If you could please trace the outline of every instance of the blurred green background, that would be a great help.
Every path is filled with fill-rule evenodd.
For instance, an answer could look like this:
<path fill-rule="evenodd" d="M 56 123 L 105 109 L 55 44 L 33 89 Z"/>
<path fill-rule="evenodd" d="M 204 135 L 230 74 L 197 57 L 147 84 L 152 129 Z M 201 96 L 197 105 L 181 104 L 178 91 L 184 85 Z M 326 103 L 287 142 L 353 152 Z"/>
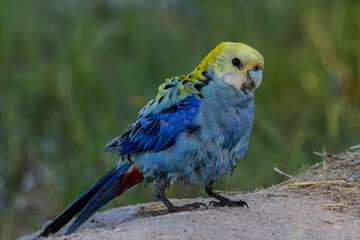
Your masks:
<path fill-rule="evenodd" d="M 292 173 L 303 165 L 321 160 L 312 154 L 313 150 L 322 151 L 323 145 L 333 154 L 359 142 L 360 116 L 360 46 L 360 1 L 282 1 L 278 0 L 260 1 L 192 1 L 188 0 L 158 1 L 24 1 L 2 0 L 0 10 L 0 239 L 14 238 L 37 230 L 48 220 L 53 218 L 85 190 L 115 165 L 118 158 L 116 153 L 103 154 L 102 149 L 106 143 L 123 132 L 136 117 L 138 112 L 157 92 L 157 88 L 165 78 L 190 72 L 210 50 L 223 41 L 244 42 L 258 50 L 266 58 L 263 83 L 256 93 L 256 115 L 247 155 L 240 162 L 231 179 L 227 183 L 225 178 L 218 182 L 216 189 L 227 191 L 250 191 L 278 183 L 286 178 L 273 170 L 274 165 L 287 173 Z M 107 208 L 156 200 L 151 185 L 145 189 L 141 185 L 112 202 Z M 167 192 L 169 197 L 191 197 L 206 196 L 201 185 L 187 187 L 172 186 Z"/>

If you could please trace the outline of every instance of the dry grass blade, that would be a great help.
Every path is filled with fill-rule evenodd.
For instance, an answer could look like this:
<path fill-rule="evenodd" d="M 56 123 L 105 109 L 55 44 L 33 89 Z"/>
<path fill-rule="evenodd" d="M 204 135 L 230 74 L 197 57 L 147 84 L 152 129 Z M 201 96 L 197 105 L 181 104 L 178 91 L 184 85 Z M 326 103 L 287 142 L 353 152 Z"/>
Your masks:
<path fill-rule="evenodd" d="M 314 154 L 322 157 L 322 162 L 316 164 L 312 166 L 303 168 L 290 179 L 287 181 L 273 187 L 270 189 L 278 190 L 282 190 L 286 189 L 311 195 L 321 193 L 330 195 L 336 203 L 323 204 L 324 207 L 336 210 L 351 210 L 360 215 L 360 145 L 351 148 L 339 154 L 330 154 L 325 151 L 322 153 L 314 152 Z"/>
<path fill-rule="evenodd" d="M 312 185 L 325 184 L 342 183 L 346 183 L 346 181 L 342 180 L 333 180 L 329 181 L 323 181 L 307 182 L 301 182 L 293 183 L 289 183 L 286 185 L 290 187 L 295 186 L 305 186 Z"/>

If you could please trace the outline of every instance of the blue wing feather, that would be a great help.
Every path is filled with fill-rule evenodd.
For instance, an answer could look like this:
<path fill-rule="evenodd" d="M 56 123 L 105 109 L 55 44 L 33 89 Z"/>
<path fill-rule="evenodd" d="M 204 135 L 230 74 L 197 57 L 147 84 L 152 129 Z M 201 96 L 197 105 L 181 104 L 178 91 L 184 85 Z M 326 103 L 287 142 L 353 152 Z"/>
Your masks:
<path fill-rule="evenodd" d="M 192 95 L 179 103 L 167 108 L 156 114 L 151 113 L 145 116 L 141 115 L 138 118 L 128 129 L 123 135 L 118 137 L 113 140 L 105 147 L 104 151 L 119 151 L 120 155 L 124 155 L 143 150 L 152 150 L 155 152 L 163 150 L 173 145 L 178 134 L 186 130 L 192 130 L 197 126 L 193 121 L 198 111 L 200 100 Z"/>

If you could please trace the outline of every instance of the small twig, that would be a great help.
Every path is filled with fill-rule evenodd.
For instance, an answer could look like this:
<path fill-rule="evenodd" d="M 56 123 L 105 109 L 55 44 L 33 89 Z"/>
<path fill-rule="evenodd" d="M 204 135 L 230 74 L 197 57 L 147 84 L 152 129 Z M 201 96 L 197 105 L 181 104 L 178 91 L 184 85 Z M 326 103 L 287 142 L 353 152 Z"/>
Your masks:
<path fill-rule="evenodd" d="M 327 153 L 321 153 L 314 151 L 313 154 L 323 157 L 327 157 L 338 160 L 345 160 L 342 158 L 336 157 L 335 155 Z"/>
<path fill-rule="evenodd" d="M 337 165 L 340 165 L 352 162 L 354 160 L 352 159 L 347 159 L 349 160 L 344 160 L 339 162 L 335 162 L 331 164 L 325 169 L 316 174 L 312 177 L 313 179 L 328 171 L 332 168 Z"/>
<path fill-rule="evenodd" d="M 323 204 L 323 206 L 330 207 L 344 207 L 348 205 L 341 203 L 339 204 Z"/>
<path fill-rule="evenodd" d="M 313 185 L 324 184 L 341 183 L 346 183 L 346 181 L 342 180 L 335 180 L 331 181 L 322 181 L 308 182 L 304 182 L 292 183 L 288 183 L 287 186 L 304 186 Z"/>
<path fill-rule="evenodd" d="M 275 167 L 273 169 L 280 174 L 281 174 L 289 178 L 292 178 L 292 176 L 288 174 L 287 174 Z"/>
<path fill-rule="evenodd" d="M 340 196 L 336 193 L 335 192 L 331 186 L 329 187 L 331 188 L 329 188 L 332 193 L 336 198 L 340 198 Z"/>

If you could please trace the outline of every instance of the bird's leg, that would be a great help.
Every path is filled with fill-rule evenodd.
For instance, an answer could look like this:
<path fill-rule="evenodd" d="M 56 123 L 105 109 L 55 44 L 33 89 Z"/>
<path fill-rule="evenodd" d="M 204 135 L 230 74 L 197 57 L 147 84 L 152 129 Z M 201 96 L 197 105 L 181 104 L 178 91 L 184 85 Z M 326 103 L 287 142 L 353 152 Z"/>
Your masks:
<path fill-rule="evenodd" d="M 204 203 L 200 202 L 196 202 L 191 204 L 187 204 L 182 206 L 176 206 L 174 205 L 166 198 L 165 193 L 165 185 L 163 184 L 156 184 L 155 193 L 156 198 L 163 202 L 167 208 L 167 211 L 170 212 L 174 212 L 189 211 L 194 210 L 200 208 L 200 206 L 204 206 L 207 210 L 207 206 Z"/>
<path fill-rule="evenodd" d="M 208 204 L 211 205 L 211 204 L 214 206 L 222 206 L 220 207 L 227 206 L 233 207 L 235 206 L 239 206 L 241 207 L 246 206 L 248 209 L 248 206 L 246 202 L 241 200 L 239 201 L 233 201 L 218 194 L 214 191 L 213 187 L 214 183 L 212 182 L 210 182 L 205 188 L 205 190 L 209 196 L 216 198 L 220 202 L 216 201 L 212 201 Z"/>

